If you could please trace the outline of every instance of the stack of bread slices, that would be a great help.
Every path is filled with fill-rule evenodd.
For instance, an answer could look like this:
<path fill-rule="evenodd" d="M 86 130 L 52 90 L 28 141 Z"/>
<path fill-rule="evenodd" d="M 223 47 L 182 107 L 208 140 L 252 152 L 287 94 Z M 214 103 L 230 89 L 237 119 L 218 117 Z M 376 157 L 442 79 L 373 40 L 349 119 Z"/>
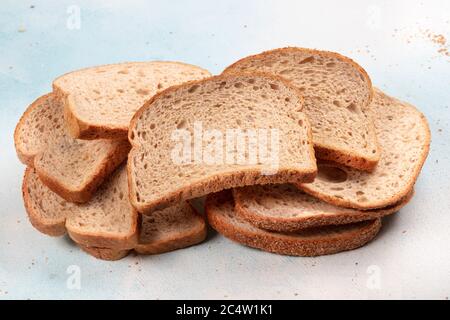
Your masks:
<path fill-rule="evenodd" d="M 26 210 L 33 227 L 48 235 L 58 236 L 66 234 L 86 252 L 98 258 L 112 260 L 120 259 L 133 250 L 142 254 L 155 254 L 182 248 L 202 242 L 206 237 L 206 221 L 221 234 L 241 244 L 279 254 L 302 256 L 324 255 L 357 248 L 372 240 L 381 228 L 381 218 L 400 210 L 413 196 L 415 183 L 429 150 L 430 134 L 426 118 L 414 106 L 388 96 L 374 87 L 364 69 L 350 59 L 336 53 L 299 48 L 282 48 L 244 58 L 231 65 L 221 75 L 213 76 L 202 68 L 177 62 L 141 62 L 99 66 L 68 73 L 53 81 L 53 92 L 39 98 L 29 106 L 17 125 L 14 138 L 18 157 L 27 166 L 23 181 L 23 196 Z M 196 211 L 189 202 L 204 195 L 204 210 Z"/>

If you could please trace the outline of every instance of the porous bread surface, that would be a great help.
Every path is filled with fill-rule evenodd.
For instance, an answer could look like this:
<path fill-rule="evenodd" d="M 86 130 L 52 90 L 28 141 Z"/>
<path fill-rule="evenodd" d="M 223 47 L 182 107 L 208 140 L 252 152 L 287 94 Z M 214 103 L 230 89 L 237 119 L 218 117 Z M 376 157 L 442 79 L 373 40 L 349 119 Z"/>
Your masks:
<path fill-rule="evenodd" d="M 137 240 L 137 214 L 128 201 L 127 192 L 127 180 L 124 166 L 117 171 L 102 185 L 89 203 L 83 204 L 78 204 L 67 202 L 53 192 L 40 181 L 35 169 L 27 168 L 23 183 L 23 193 L 25 206 L 31 222 L 39 231 L 51 235 L 62 235 L 67 230 L 72 238 L 78 243 L 89 246 L 108 247 L 119 249 L 133 247 Z"/>
<path fill-rule="evenodd" d="M 399 202 L 391 206 L 379 209 L 363 211 L 349 208 L 338 207 L 327 203 L 305 193 L 292 185 L 284 184 L 282 185 L 261 185 L 238 188 L 233 190 L 233 194 L 235 202 L 235 212 L 239 216 L 257 227 L 269 230 L 292 232 L 306 228 L 328 225 L 332 225 L 345 224 L 367 220 L 373 220 L 396 212 L 407 203 L 412 198 L 413 192 L 412 192 Z"/>
<path fill-rule="evenodd" d="M 368 109 L 374 121 L 379 143 L 382 151 L 381 158 L 375 170 L 371 173 L 363 172 L 346 167 L 328 163 L 319 164 L 319 174 L 313 183 L 299 184 L 300 189 L 314 196 L 335 205 L 366 210 L 385 207 L 398 202 L 411 191 L 418 176 L 429 151 L 430 139 L 430 131 L 425 116 L 413 106 L 409 104 L 388 96 L 377 89 L 375 93 L 374 100 Z"/>
<path fill-rule="evenodd" d="M 68 73 L 56 79 L 53 84 L 54 91 L 64 99 L 66 110 L 66 118 L 70 132 L 76 137 L 90 139 L 95 138 L 126 137 L 130 120 L 136 111 L 152 96 L 168 87 L 188 81 L 200 79 L 210 76 L 209 72 L 196 66 L 175 62 L 153 61 L 155 62 L 141 62 L 123 63 L 93 67 Z"/>
<path fill-rule="evenodd" d="M 165 252 L 189 246 L 200 242 L 204 240 L 206 236 L 206 224 L 203 218 L 195 212 L 190 205 L 184 201 L 179 204 L 156 211 L 149 215 L 142 215 L 141 228 L 139 238 L 139 242 L 135 249 L 138 253 L 145 254 L 152 254 Z"/>
<path fill-rule="evenodd" d="M 65 126 L 62 106 L 56 100 L 55 94 L 50 93 L 36 99 L 26 110 L 19 121 L 16 127 L 14 136 L 15 146 L 19 159 L 26 165 L 33 166 L 33 161 L 35 156 L 43 151 L 52 143 L 56 140 L 65 135 Z"/>
<path fill-rule="evenodd" d="M 141 212 L 146 213 L 171 204 L 228 188 L 259 183 L 270 183 L 296 181 L 312 181 L 315 175 L 316 167 L 309 123 L 302 111 L 302 99 L 298 92 L 283 80 L 274 76 L 248 75 L 233 74 L 214 77 L 173 87 L 157 95 L 141 108 L 132 120 L 129 135 L 132 146 L 128 161 L 130 192 L 131 203 Z M 272 163 L 265 163 L 259 156 L 252 163 L 247 151 L 242 162 L 237 161 L 237 149 L 225 150 L 227 129 L 239 129 L 244 131 L 260 129 L 277 129 L 279 136 L 279 144 L 278 153 L 268 138 L 267 153 L 277 152 L 279 162 L 277 170 L 268 175 L 260 174 L 266 170 L 270 171 Z M 204 159 L 196 160 L 195 149 L 191 154 L 193 161 L 184 163 L 174 161 L 180 143 L 173 139 L 173 133 L 182 128 L 192 140 L 188 148 L 194 143 L 194 123 L 200 123 L 203 131 L 216 130 L 222 139 L 223 158 L 211 152 L 219 139 L 209 137 L 203 139 L 201 151 L 205 155 L 208 151 L 218 162 L 208 162 Z M 247 136 L 245 142 L 250 144 Z"/>
<path fill-rule="evenodd" d="M 23 183 L 23 195 L 25 205 L 30 221 L 37 230 L 52 236 L 60 236 L 68 232 L 71 238 L 86 252 L 98 258 L 106 260 L 116 260 L 126 256 L 129 250 L 133 249 L 142 254 L 151 254 L 160 253 L 182 248 L 199 243 L 206 238 L 206 225 L 204 219 L 200 216 L 185 202 L 169 208 L 156 212 L 154 216 L 143 216 L 139 233 L 137 227 L 138 219 L 137 214 L 128 201 L 127 188 L 126 170 L 122 167 L 101 187 L 94 198 L 88 204 L 78 204 L 67 202 L 47 188 L 41 181 L 33 168 L 27 168 Z"/>
<path fill-rule="evenodd" d="M 265 52 L 242 59 L 225 69 L 224 73 L 261 71 L 279 75 L 292 82 L 302 93 L 305 99 L 304 111 L 308 117 L 311 123 L 316 154 L 318 158 L 334 161 L 363 170 L 372 170 L 379 159 L 379 150 L 372 122 L 366 115 L 365 110 L 372 98 L 372 87 L 370 79 L 364 69 L 348 58 L 332 52 L 314 50 L 299 48 L 283 48 Z"/>
<path fill-rule="evenodd" d="M 381 225 L 381 219 L 358 222 L 350 224 L 334 226 L 325 226 L 301 230 L 294 233 L 284 233 L 264 230 L 256 227 L 240 217 L 235 213 L 233 199 L 230 191 L 226 191 L 207 196 L 205 208 L 209 223 L 215 230 L 234 241 L 248 246 L 275 253 L 288 255 L 303 256 L 315 256 L 335 253 L 360 247 L 374 238 L 380 229 Z"/>
<path fill-rule="evenodd" d="M 66 132 L 62 104 L 53 93 L 39 98 L 29 106 L 16 127 L 15 138 L 16 149 L 20 159 L 26 164 L 35 168 L 41 179 L 49 188 L 67 201 L 76 202 L 87 202 L 93 195 L 96 189 L 123 161 L 127 156 L 130 146 L 126 140 L 101 140 L 89 141 L 74 139 Z"/>

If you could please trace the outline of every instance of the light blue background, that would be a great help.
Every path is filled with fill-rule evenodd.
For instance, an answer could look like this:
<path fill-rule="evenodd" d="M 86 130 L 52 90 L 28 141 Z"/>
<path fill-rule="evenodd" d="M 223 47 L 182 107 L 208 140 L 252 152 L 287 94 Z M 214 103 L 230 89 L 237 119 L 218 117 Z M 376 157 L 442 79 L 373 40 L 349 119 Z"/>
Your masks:
<path fill-rule="evenodd" d="M 0 275 L 0 299 L 23 298 L 269 298 L 428 298 L 447 299 L 450 294 L 450 252 L 449 148 L 450 58 L 438 53 L 439 46 L 422 34 L 425 29 L 450 38 L 450 1 L 317 1 L 32 1 L 2 0 L 0 6 Z M 110 263 L 96 260 L 82 253 L 66 239 L 49 238 L 35 231 L 27 220 L 21 198 L 21 180 L 24 168 L 16 158 L 13 143 L 14 126 L 27 105 L 39 96 L 51 90 L 51 82 L 57 76 L 74 69 L 93 65 L 136 60 L 179 60 L 198 65 L 217 73 L 240 57 L 265 50 L 289 45 L 318 48 L 338 51 L 353 58 L 366 68 L 376 86 L 419 107 L 427 115 L 432 133 L 431 152 L 416 187 L 416 196 L 400 214 L 385 220 L 384 229 L 375 241 L 360 250 L 319 258 L 295 258 L 273 255 L 236 245 L 220 236 L 214 235 L 202 245 L 173 253 L 150 257 L 132 256 L 118 262 Z M 67 267 L 75 264 L 81 269 L 81 290 L 71 290 L 66 287 Z M 67 29 L 68 9 L 73 4 L 81 9 L 81 29 Z M 373 270 L 380 275 L 380 288 L 367 285 Z"/>

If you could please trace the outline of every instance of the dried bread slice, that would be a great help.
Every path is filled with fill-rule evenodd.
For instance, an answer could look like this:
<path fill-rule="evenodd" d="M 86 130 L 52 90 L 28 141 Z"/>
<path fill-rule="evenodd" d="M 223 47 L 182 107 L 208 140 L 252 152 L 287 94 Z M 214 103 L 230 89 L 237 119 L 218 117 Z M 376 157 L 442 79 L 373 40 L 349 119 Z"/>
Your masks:
<path fill-rule="evenodd" d="M 53 236 L 63 235 L 67 232 L 74 241 L 85 246 L 106 248 L 123 249 L 133 248 L 137 241 L 138 233 L 138 214 L 130 204 L 127 196 L 128 190 L 125 166 L 122 166 L 107 179 L 89 203 L 79 204 L 67 202 L 49 189 L 40 180 L 35 169 L 27 168 L 24 178 L 22 188 L 25 207 L 32 225 L 41 232 Z"/>
<path fill-rule="evenodd" d="M 173 85 L 179 84 L 187 81 L 200 79 L 210 76 L 209 72 L 199 67 L 179 62 L 170 62 L 155 61 L 151 62 L 141 62 L 123 63 L 99 66 L 79 70 L 68 73 L 56 79 L 53 83 L 54 92 L 64 100 L 66 119 L 69 131 L 73 137 L 83 139 L 114 138 L 126 138 L 130 121 L 134 113 L 150 98 L 158 92 Z"/>
<path fill-rule="evenodd" d="M 220 233 L 234 241 L 251 247 L 274 253 L 287 255 L 300 256 L 316 256 L 337 253 L 342 251 L 354 249 L 362 246 L 374 238 L 377 234 L 381 227 L 381 219 L 358 222 L 350 224 L 334 226 L 325 226 L 301 230 L 294 233 L 280 233 L 257 228 L 235 214 L 232 195 L 230 191 L 222 191 L 224 192 L 209 195 L 207 199 L 205 208 L 210 225 Z"/>
<path fill-rule="evenodd" d="M 156 212 L 151 216 L 145 216 L 139 221 L 136 211 L 131 207 L 128 198 L 128 191 L 125 167 L 122 167 L 101 187 L 94 198 L 88 204 L 78 204 L 67 202 L 49 189 L 41 182 L 34 169 L 28 168 L 25 174 L 23 184 L 23 194 L 26 211 L 33 226 L 43 233 L 53 236 L 60 236 L 68 232 L 70 237 L 86 252 L 100 259 L 109 260 L 118 260 L 127 255 L 130 250 L 135 249 L 138 253 L 151 254 L 166 252 L 196 244 L 204 240 L 206 236 L 206 225 L 204 219 L 194 211 L 192 207 L 185 202 L 164 209 Z"/>
<path fill-rule="evenodd" d="M 302 99 L 297 90 L 293 88 L 283 79 L 268 75 L 231 74 L 218 76 L 173 87 L 156 95 L 138 111 L 131 122 L 129 137 L 132 147 L 128 160 L 130 198 L 133 205 L 140 213 L 148 213 L 168 205 L 232 187 L 257 184 L 312 181 L 316 171 L 316 164 L 311 139 L 310 125 L 302 111 Z"/>
<path fill-rule="evenodd" d="M 37 172 L 41 179 L 49 188 L 68 201 L 75 202 L 87 202 L 93 195 L 95 191 L 106 178 L 126 159 L 130 146 L 126 140 L 104 140 L 86 141 L 74 139 L 68 135 L 65 127 L 63 106 L 53 93 L 40 97 L 27 108 L 16 127 L 14 137 L 16 150 L 19 158 L 23 163 L 36 168 Z"/>
<path fill-rule="evenodd" d="M 361 211 L 349 208 L 344 208 L 335 206 L 322 201 L 307 194 L 292 185 L 284 184 L 282 185 L 262 185 L 237 188 L 233 190 L 233 194 L 235 202 L 235 211 L 237 215 L 257 227 L 263 229 L 284 232 L 294 232 L 302 229 L 321 226 L 347 224 L 361 221 L 377 219 L 394 213 L 398 211 L 409 202 L 414 192 L 410 192 L 403 200 L 391 206 L 379 209 Z"/>
<path fill-rule="evenodd" d="M 373 170 L 379 160 L 380 154 L 372 121 L 366 116 L 365 109 L 369 104 L 373 96 L 371 81 L 364 69 L 352 60 L 337 53 L 300 48 L 282 48 L 243 58 L 225 69 L 224 73 L 237 72 L 250 72 L 259 71 L 279 75 L 290 81 L 301 91 L 305 99 L 305 106 L 304 111 L 310 120 L 313 134 L 313 140 L 317 158 L 330 160 L 362 170 Z"/>
<path fill-rule="evenodd" d="M 426 118 L 413 106 L 409 104 L 388 96 L 377 89 L 373 101 L 368 110 L 373 119 L 382 151 L 380 162 L 372 173 L 367 173 L 330 163 L 319 164 L 319 174 L 313 183 L 298 185 L 302 190 L 322 200 L 335 205 L 354 208 L 364 210 L 387 207 L 399 202 L 411 191 L 429 152 L 430 140 L 430 132 Z"/>

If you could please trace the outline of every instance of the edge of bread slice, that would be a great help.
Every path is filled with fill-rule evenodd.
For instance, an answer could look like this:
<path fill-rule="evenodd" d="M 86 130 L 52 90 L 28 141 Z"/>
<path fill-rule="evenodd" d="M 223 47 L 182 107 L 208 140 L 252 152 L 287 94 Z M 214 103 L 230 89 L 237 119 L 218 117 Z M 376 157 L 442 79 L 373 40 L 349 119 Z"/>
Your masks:
<path fill-rule="evenodd" d="M 259 228 L 283 232 L 294 232 L 302 229 L 330 225 L 339 225 L 380 218 L 397 212 L 410 201 L 413 195 L 413 191 L 408 194 L 400 202 L 384 208 L 364 211 L 334 206 L 311 196 L 301 191 L 293 185 L 271 185 L 259 186 L 261 185 L 233 189 L 233 195 L 235 202 L 235 210 L 236 214 L 250 223 Z"/>
<path fill-rule="evenodd" d="M 378 138 L 382 151 L 381 158 L 375 170 L 371 173 L 363 172 L 330 162 L 318 163 L 319 171 L 314 183 L 297 184 L 300 189 L 322 200 L 334 205 L 364 210 L 382 208 L 399 202 L 412 190 L 429 152 L 431 135 L 429 127 L 425 116 L 410 104 L 391 97 L 376 88 L 374 100 L 368 110 L 373 118 Z"/>
<path fill-rule="evenodd" d="M 128 159 L 130 198 L 133 205 L 140 213 L 150 213 L 154 210 L 182 201 L 225 189 L 240 186 L 256 184 L 281 183 L 296 181 L 311 181 L 315 178 L 316 164 L 311 139 L 311 130 L 306 116 L 301 112 L 303 99 L 298 91 L 281 78 L 264 74 L 232 74 L 216 76 L 172 87 L 156 95 L 141 108 L 132 119 L 129 134 L 129 140 L 132 146 Z M 265 130 L 266 134 L 276 130 L 278 134 L 277 149 L 270 144 L 266 149 L 274 152 L 278 161 L 276 169 L 269 174 L 265 174 L 273 169 L 271 160 L 265 163 L 259 156 L 254 163 L 246 162 L 251 157 L 245 157 L 243 164 L 238 162 L 237 148 L 223 153 L 218 162 L 209 163 L 203 159 L 197 163 L 195 149 L 188 161 L 177 163 L 174 159 L 180 143 L 174 143 L 173 134 L 181 132 L 195 139 L 196 126 L 199 122 L 204 132 L 218 132 L 223 141 L 228 141 L 223 136 L 231 130 L 237 129 L 246 132 Z M 202 141 L 201 155 L 217 146 L 218 138 Z M 228 162 L 229 155 L 234 161 Z M 192 148 L 192 140 L 187 149 Z"/>
<path fill-rule="evenodd" d="M 91 199 L 95 191 L 112 172 L 126 159 L 130 146 L 126 140 L 104 140 L 86 141 L 74 139 L 68 135 L 66 131 L 62 105 L 54 94 L 47 94 L 34 101 L 25 111 L 15 129 L 14 138 L 17 155 L 24 164 L 35 168 L 41 179 L 49 188 L 68 201 L 73 202 L 86 202 Z"/>
<path fill-rule="evenodd" d="M 226 191 L 220 193 L 209 195 L 206 201 L 206 211 L 209 223 L 214 229 L 226 237 L 238 243 L 251 247 L 278 254 L 297 256 L 317 256 L 337 253 L 343 251 L 355 249 L 364 245 L 373 239 L 378 233 L 381 227 L 381 219 L 358 222 L 346 225 L 330 226 L 325 226 L 298 231 L 294 233 L 282 233 L 264 230 L 257 228 L 251 224 L 237 216 L 234 210 L 234 205 L 232 195 L 230 191 Z"/>
<path fill-rule="evenodd" d="M 305 112 L 310 120 L 313 132 L 313 139 L 317 158 L 329 160 L 362 170 L 372 171 L 380 159 L 380 152 L 372 122 L 365 111 L 373 96 L 372 83 L 367 73 L 361 66 L 351 59 L 335 52 L 293 47 L 286 47 L 267 51 L 240 59 L 225 69 L 223 73 L 244 72 L 265 72 L 284 77 L 300 90 L 305 98 Z"/>
<path fill-rule="evenodd" d="M 207 233 L 207 229 L 205 221 L 187 202 L 184 201 L 177 205 L 153 212 L 152 215 L 146 215 L 142 216 L 141 229 L 140 228 L 139 242 L 134 249 L 137 253 L 144 254 L 156 254 L 163 253 L 187 247 L 202 242 L 206 237 Z"/>
<path fill-rule="evenodd" d="M 100 260 L 113 261 L 119 260 L 125 257 L 129 254 L 130 250 L 123 250 L 104 248 L 85 246 L 78 244 L 79 247 L 86 253 Z"/>
<path fill-rule="evenodd" d="M 53 83 L 53 90 L 64 102 L 65 117 L 70 134 L 75 138 L 84 139 L 113 138 L 126 138 L 130 121 L 134 113 L 151 97 L 164 89 L 187 81 L 201 79 L 211 75 L 208 71 L 199 67 L 181 62 L 161 61 L 151 61 L 149 62 L 128 62 L 91 67 L 69 72 L 55 79 Z"/>

